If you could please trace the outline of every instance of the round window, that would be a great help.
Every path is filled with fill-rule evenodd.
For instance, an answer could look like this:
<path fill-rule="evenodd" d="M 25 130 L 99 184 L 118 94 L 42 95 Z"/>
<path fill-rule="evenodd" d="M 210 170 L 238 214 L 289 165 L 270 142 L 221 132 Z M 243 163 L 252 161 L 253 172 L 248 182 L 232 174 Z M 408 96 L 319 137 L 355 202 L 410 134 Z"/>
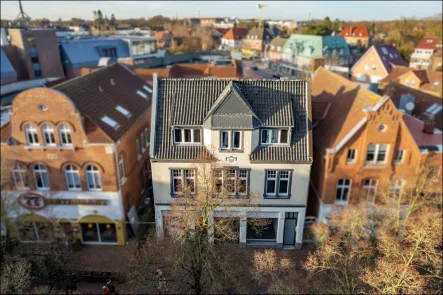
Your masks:
<path fill-rule="evenodd" d="M 42 111 L 45 111 L 49 108 L 47 106 L 43 104 L 39 104 L 38 107 L 38 109 Z"/>
<path fill-rule="evenodd" d="M 386 125 L 382 124 L 378 126 L 378 130 L 381 132 L 385 131 L 386 127 Z"/>

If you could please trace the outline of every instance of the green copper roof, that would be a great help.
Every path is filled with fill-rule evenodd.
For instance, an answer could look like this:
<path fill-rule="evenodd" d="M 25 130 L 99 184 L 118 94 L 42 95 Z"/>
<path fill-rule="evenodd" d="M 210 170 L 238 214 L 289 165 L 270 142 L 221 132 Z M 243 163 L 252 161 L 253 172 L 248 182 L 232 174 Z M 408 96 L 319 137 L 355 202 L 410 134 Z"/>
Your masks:
<path fill-rule="evenodd" d="M 283 53 L 292 54 L 303 57 L 312 58 L 321 58 L 331 56 L 335 53 L 341 57 L 350 57 L 350 52 L 345 40 L 343 36 L 322 36 L 308 35 L 294 34 L 290 36 L 283 49 Z"/>

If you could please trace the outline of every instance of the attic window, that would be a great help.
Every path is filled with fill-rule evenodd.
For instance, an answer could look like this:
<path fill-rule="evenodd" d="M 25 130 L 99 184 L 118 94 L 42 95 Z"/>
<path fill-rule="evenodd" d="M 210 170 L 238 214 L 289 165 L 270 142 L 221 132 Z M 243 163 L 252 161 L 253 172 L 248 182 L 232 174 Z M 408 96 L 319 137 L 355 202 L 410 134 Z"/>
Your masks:
<path fill-rule="evenodd" d="M 139 90 L 138 89 L 136 93 L 145 99 L 148 99 L 148 96 L 146 94 Z"/>
<path fill-rule="evenodd" d="M 426 40 L 427 45 L 428 44 L 432 44 L 433 42 L 433 40 Z"/>
<path fill-rule="evenodd" d="M 119 124 L 115 121 L 109 117 L 107 116 L 103 116 L 101 119 L 103 122 L 115 129 L 118 129 L 119 128 Z"/>
<path fill-rule="evenodd" d="M 385 47 L 381 47 L 381 49 L 384 55 L 388 55 L 388 52 L 386 48 Z"/>
<path fill-rule="evenodd" d="M 145 85 L 143 87 L 144 91 L 145 89 L 148 93 L 152 93 L 152 89 Z"/>
<path fill-rule="evenodd" d="M 115 107 L 115 109 L 128 118 L 132 116 L 132 115 L 129 111 L 122 107 L 122 106 L 119 105 Z"/>
<path fill-rule="evenodd" d="M 439 84 L 439 82 L 434 82 L 431 87 L 432 88 L 436 88 Z"/>
<path fill-rule="evenodd" d="M 426 110 L 426 113 L 430 115 L 435 115 L 441 111 L 443 107 L 442 106 L 442 105 L 435 103 L 433 105 Z"/>

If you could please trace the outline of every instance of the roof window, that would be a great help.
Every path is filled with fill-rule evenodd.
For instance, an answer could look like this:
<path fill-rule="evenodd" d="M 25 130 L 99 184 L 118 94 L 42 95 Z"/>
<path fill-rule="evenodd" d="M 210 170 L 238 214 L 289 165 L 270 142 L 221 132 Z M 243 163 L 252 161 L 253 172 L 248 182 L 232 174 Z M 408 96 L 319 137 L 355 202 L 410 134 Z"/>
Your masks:
<path fill-rule="evenodd" d="M 138 89 L 136 93 L 145 99 L 149 98 L 148 97 L 146 94 L 139 90 Z"/>
<path fill-rule="evenodd" d="M 443 107 L 443 106 L 437 103 L 434 103 L 433 105 L 426 110 L 426 113 L 430 115 L 435 115 L 441 111 Z"/>
<path fill-rule="evenodd" d="M 144 91 L 145 89 L 148 93 L 152 93 L 152 89 L 145 85 L 143 87 Z"/>
<path fill-rule="evenodd" d="M 388 51 L 385 47 L 381 47 L 381 49 L 384 55 L 388 55 Z"/>
<path fill-rule="evenodd" d="M 101 120 L 108 125 L 115 129 L 118 129 L 119 128 L 119 124 L 115 121 L 109 117 L 105 115 L 101 117 Z"/>
<path fill-rule="evenodd" d="M 432 44 L 433 42 L 433 40 L 431 39 L 429 39 L 427 40 L 426 41 L 427 44 Z"/>
<path fill-rule="evenodd" d="M 127 110 L 121 106 L 119 105 L 118 104 L 115 108 L 115 109 L 128 118 L 132 116 L 132 114 Z"/>

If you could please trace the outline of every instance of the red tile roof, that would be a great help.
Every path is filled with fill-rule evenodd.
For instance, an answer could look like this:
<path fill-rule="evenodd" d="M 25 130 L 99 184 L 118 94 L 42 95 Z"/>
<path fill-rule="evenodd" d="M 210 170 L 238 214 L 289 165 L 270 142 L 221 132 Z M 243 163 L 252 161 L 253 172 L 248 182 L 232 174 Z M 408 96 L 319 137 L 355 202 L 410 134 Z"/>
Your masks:
<path fill-rule="evenodd" d="M 346 26 L 339 34 L 340 36 L 347 37 L 360 37 L 367 38 L 369 37 L 369 33 L 367 27 L 365 26 L 354 26 L 348 25 L 350 26 Z"/>
<path fill-rule="evenodd" d="M 242 40 L 248 33 L 248 29 L 244 28 L 231 28 L 224 34 L 223 39 L 232 40 Z"/>
<path fill-rule="evenodd" d="M 416 47 L 417 48 L 421 49 L 425 49 L 442 50 L 441 43 L 442 45 L 442 41 L 440 37 L 440 39 L 435 37 L 425 37 L 423 38 L 422 38 Z M 440 47 L 437 47 L 438 44 L 440 44 Z"/>

